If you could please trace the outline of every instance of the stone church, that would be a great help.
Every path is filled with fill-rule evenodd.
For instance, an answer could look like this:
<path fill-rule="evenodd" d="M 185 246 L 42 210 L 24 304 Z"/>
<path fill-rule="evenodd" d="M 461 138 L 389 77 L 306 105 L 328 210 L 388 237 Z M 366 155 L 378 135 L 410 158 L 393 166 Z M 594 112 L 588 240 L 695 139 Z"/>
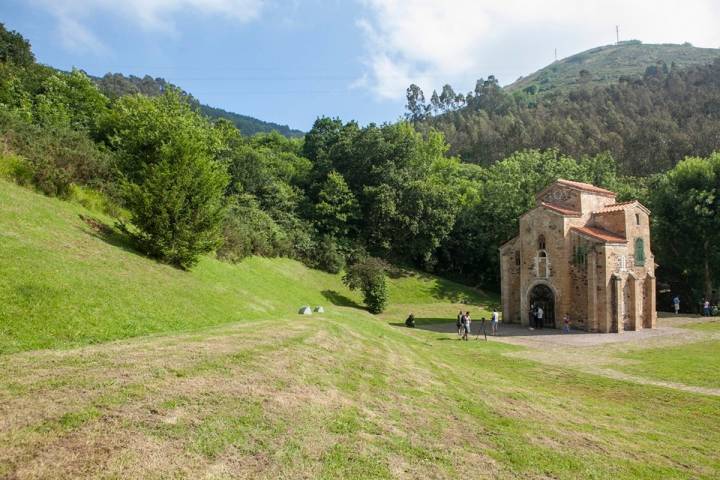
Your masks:
<path fill-rule="evenodd" d="M 650 249 L 649 210 L 637 201 L 617 203 L 615 193 L 589 184 L 559 179 L 536 195 L 536 206 L 519 218 L 519 235 L 500 247 L 503 322 L 529 325 L 532 305 L 541 306 L 545 313 L 544 326 L 561 328 L 564 315 L 568 313 L 572 327 L 592 332 L 619 332 L 656 327 L 654 258 Z"/>

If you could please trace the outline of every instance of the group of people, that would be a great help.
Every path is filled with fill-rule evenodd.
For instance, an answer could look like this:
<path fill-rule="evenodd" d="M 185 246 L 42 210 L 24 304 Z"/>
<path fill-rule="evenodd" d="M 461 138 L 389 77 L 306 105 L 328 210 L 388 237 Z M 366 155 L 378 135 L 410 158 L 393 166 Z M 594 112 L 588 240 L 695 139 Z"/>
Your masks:
<path fill-rule="evenodd" d="M 540 329 L 543 328 L 544 316 L 544 311 L 541 306 L 532 304 L 530 310 L 530 324 L 529 329 L 533 330 L 536 328 Z"/>
<path fill-rule="evenodd" d="M 718 307 L 713 307 L 709 299 L 705 298 L 702 302 L 702 310 L 703 316 L 711 316 L 715 314 L 714 309 Z M 672 300 L 672 306 L 675 314 L 678 315 L 680 312 L 680 299 L 678 295 L 675 295 Z"/>
<path fill-rule="evenodd" d="M 464 311 L 459 311 L 456 324 L 458 332 L 458 336 L 463 340 L 467 341 L 469 336 L 471 333 L 471 329 L 472 319 L 469 311 L 463 312 Z M 493 336 L 497 335 L 498 330 L 499 314 L 496 308 L 494 309 L 491 315 L 491 333 Z M 481 324 L 484 332 L 485 319 L 484 316 L 481 320 Z M 479 332 L 478 337 L 479 339 Z"/>

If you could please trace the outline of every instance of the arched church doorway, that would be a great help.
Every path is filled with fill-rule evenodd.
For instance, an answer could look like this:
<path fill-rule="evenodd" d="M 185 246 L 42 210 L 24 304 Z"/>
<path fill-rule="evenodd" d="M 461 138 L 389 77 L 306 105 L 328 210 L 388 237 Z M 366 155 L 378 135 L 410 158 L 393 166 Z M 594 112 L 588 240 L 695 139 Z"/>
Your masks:
<path fill-rule="evenodd" d="M 555 314 L 554 310 L 555 302 L 555 297 L 553 291 L 548 285 L 542 284 L 538 284 L 531 289 L 530 291 L 528 300 L 531 307 L 540 307 L 543 311 L 543 327 L 555 328 Z"/>

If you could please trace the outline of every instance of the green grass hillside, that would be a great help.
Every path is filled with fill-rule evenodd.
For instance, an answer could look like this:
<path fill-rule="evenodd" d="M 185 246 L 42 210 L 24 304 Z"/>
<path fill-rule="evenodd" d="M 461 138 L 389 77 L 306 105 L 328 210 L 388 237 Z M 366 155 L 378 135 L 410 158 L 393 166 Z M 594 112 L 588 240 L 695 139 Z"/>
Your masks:
<path fill-rule="evenodd" d="M 187 272 L 152 261 L 133 251 L 121 236 L 108 227 L 111 221 L 78 205 L 42 196 L 0 179 L 0 323 L 0 353 L 31 349 L 75 346 L 153 333 L 186 330 L 226 323 L 293 316 L 301 305 L 323 305 L 332 313 L 334 307 L 359 307 L 362 298 L 344 288 L 339 276 L 309 269 L 300 263 L 287 259 L 250 258 L 238 265 L 231 265 L 205 257 L 194 270 Z M 486 303 L 477 292 L 445 280 L 409 273 L 389 281 L 391 311 L 405 316 L 403 304 L 429 304 L 442 301 Z"/>
<path fill-rule="evenodd" d="M 689 44 L 643 44 L 629 42 L 625 44 L 598 47 L 576 54 L 553 63 L 536 72 L 521 78 L 506 87 L 508 91 L 518 91 L 534 85 L 539 93 L 570 89 L 584 84 L 607 85 L 615 82 L 622 76 L 642 76 L 648 66 L 655 65 L 662 60 L 669 68 L 673 62 L 680 68 L 711 63 L 720 56 L 720 49 L 694 47 Z M 580 73 L 583 69 L 590 73 L 588 78 L 581 78 Z"/>
<path fill-rule="evenodd" d="M 358 297 L 344 288 L 338 277 L 311 270 L 291 260 L 254 258 L 233 266 L 206 258 L 190 273 L 161 265 L 133 252 L 119 236 L 101 225 L 107 220 L 77 205 L 47 198 L 0 180 L 0 458 L 0 478 L 128 478 L 379 479 L 400 478 L 598 479 L 719 478 L 720 397 L 592 375 L 577 368 L 583 348 L 545 344 L 535 348 L 496 341 L 458 341 L 456 334 L 431 329 L 461 308 L 472 308 L 478 319 L 486 302 L 495 298 L 430 276 L 409 273 L 390 280 L 391 309 L 376 317 L 358 307 Z M 323 304 L 328 312 L 307 317 L 295 313 L 299 304 Z M 706 385 L 702 371 L 692 364 L 691 378 L 676 370 L 674 379 Z M 422 328 L 412 330 L 398 325 L 409 310 L 415 313 Z M 553 364 L 521 356 L 532 352 L 553 358 Z M 714 358 L 709 348 L 693 358 Z"/>

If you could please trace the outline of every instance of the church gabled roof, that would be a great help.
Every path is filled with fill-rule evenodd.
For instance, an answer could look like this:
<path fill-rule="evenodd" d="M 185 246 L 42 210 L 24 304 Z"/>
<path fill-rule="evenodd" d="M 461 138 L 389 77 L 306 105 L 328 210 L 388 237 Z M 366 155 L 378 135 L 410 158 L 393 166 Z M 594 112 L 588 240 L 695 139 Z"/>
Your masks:
<path fill-rule="evenodd" d="M 541 202 L 540 205 L 543 207 L 566 216 L 581 216 L 581 212 L 574 210 L 565 208 L 545 202 Z"/>
<path fill-rule="evenodd" d="M 627 243 L 627 239 L 614 233 L 597 227 L 584 226 L 582 227 L 574 227 L 570 230 L 579 234 L 604 243 Z"/>
<path fill-rule="evenodd" d="M 548 190 L 554 186 L 559 184 L 574 189 L 592 193 L 599 195 L 614 197 L 616 196 L 615 192 L 587 183 L 580 182 L 563 179 L 558 179 L 540 192 L 536 194 L 536 198 L 541 198 L 545 193 Z"/>
<path fill-rule="evenodd" d="M 608 205 L 597 211 L 593 212 L 593 214 L 598 214 L 609 213 L 624 210 L 626 206 L 634 205 L 638 207 L 646 213 L 650 214 L 649 210 L 637 200 L 630 201 Z"/>

